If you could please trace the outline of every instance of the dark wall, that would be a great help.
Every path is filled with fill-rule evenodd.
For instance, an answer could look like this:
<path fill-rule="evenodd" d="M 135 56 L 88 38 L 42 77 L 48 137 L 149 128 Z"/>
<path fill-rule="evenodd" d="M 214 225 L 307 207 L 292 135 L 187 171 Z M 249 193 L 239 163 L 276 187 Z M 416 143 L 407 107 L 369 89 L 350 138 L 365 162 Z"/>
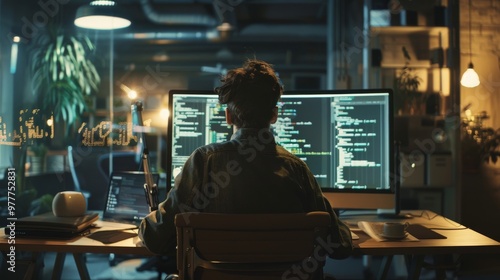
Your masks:
<path fill-rule="evenodd" d="M 462 219 L 461 223 L 471 228 L 496 240 L 500 241 L 500 227 L 497 225 L 500 220 L 500 196 L 500 163 L 495 166 L 491 165 L 484 165 L 476 170 L 466 172 L 462 177 Z"/>

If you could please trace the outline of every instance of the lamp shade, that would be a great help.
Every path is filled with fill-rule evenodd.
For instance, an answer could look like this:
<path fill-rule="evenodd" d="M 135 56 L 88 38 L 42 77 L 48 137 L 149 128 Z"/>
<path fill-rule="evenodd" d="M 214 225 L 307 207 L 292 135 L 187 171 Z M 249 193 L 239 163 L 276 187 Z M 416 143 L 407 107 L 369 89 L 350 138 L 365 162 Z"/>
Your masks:
<path fill-rule="evenodd" d="M 114 1 L 93 1 L 88 5 L 79 7 L 76 13 L 76 17 L 74 23 L 78 27 L 90 29 L 107 30 L 118 29 L 128 27 L 131 23 L 115 5 Z"/>
<path fill-rule="evenodd" d="M 462 86 L 472 88 L 478 86 L 480 83 L 479 77 L 477 73 L 475 71 L 472 63 L 469 63 L 468 69 L 465 71 L 461 79 L 461 84 Z"/>

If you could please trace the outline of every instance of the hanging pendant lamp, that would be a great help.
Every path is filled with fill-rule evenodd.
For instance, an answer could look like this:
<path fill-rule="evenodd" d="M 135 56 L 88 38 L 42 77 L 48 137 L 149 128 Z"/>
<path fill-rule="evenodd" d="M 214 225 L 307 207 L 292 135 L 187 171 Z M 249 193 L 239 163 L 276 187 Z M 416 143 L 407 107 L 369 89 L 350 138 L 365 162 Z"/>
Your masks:
<path fill-rule="evenodd" d="M 74 24 L 79 27 L 84 28 L 90 29 L 107 30 L 119 29 L 127 27 L 131 24 L 131 21 L 124 16 L 115 4 L 115 1 L 104 1 L 93 1 L 88 5 L 82 6 L 78 8 L 75 19 Z"/>
<path fill-rule="evenodd" d="M 475 72 L 472 61 L 472 49 L 471 28 L 471 0 L 469 0 L 469 49 L 470 61 L 468 65 L 468 68 L 464 73 L 462 77 L 460 82 L 462 86 L 472 88 L 478 86 L 480 83 L 479 77 L 477 73 Z"/>

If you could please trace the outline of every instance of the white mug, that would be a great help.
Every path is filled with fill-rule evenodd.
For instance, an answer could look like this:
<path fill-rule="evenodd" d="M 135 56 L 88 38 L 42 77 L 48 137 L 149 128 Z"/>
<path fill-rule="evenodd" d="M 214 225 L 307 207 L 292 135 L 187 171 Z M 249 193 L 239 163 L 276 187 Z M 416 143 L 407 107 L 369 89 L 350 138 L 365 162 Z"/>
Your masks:
<path fill-rule="evenodd" d="M 87 206 L 86 201 L 84 196 L 81 192 L 71 191 L 64 191 L 56 194 L 53 199 L 52 204 L 52 210 L 54 215 L 60 217 L 69 217 L 82 216 L 85 214 Z"/>
<path fill-rule="evenodd" d="M 409 224 L 410 223 L 408 223 L 388 222 L 384 224 L 383 229 L 383 233 L 385 236 L 392 237 L 400 237 L 405 235 L 406 234 L 406 230 Z"/>

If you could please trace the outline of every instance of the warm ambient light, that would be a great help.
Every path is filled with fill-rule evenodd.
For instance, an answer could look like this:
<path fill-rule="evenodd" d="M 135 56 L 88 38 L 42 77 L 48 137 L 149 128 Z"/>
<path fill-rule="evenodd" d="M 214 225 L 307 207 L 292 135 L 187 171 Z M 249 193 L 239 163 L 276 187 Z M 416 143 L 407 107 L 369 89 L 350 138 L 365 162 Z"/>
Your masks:
<path fill-rule="evenodd" d="M 75 25 L 82 28 L 103 30 L 107 30 L 118 29 L 128 27 L 131 23 L 131 21 L 119 15 L 119 11 L 115 5 L 115 1 L 92 1 L 89 5 L 83 6 L 77 9 L 76 18 L 74 22 Z"/>
<path fill-rule="evenodd" d="M 138 96 L 137 92 L 134 90 L 130 90 L 132 91 L 127 92 L 128 98 L 132 100 L 136 99 Z"/>
<path fill-rule="evenodd" d="M 138 92 L 130 88 L 123 84 L 120 84 L 120 88 L 126 93 L 128 98 L 131 100 L 135 100 L 138 96 Z"/>
<path fill-rule="evenodd" d="M 218 27 L 217 25 L 217 30 L 221 31 L 222 32 L 226 31 L 230 31 L 234 29 L 234 28 L 231 24 L 227 22 L 225 22 L 221 23 Z"/>
<path fill-rule="evenodd" d="M 168 119 L 169 115 L 169 110 L 164 108 L 160 110 L 160 117 L 163 119 Z"/>
<path fill-rule="evenodd" d="M 461 84 L 462 86 L 472 88 L 478 86 L 480 83 L 479 77 L 478 75 L 473 68 L 473 64 L 471 63 L 469 63 L 469 67 L 468 68 L 464 73 L 461 79 Z"/>

